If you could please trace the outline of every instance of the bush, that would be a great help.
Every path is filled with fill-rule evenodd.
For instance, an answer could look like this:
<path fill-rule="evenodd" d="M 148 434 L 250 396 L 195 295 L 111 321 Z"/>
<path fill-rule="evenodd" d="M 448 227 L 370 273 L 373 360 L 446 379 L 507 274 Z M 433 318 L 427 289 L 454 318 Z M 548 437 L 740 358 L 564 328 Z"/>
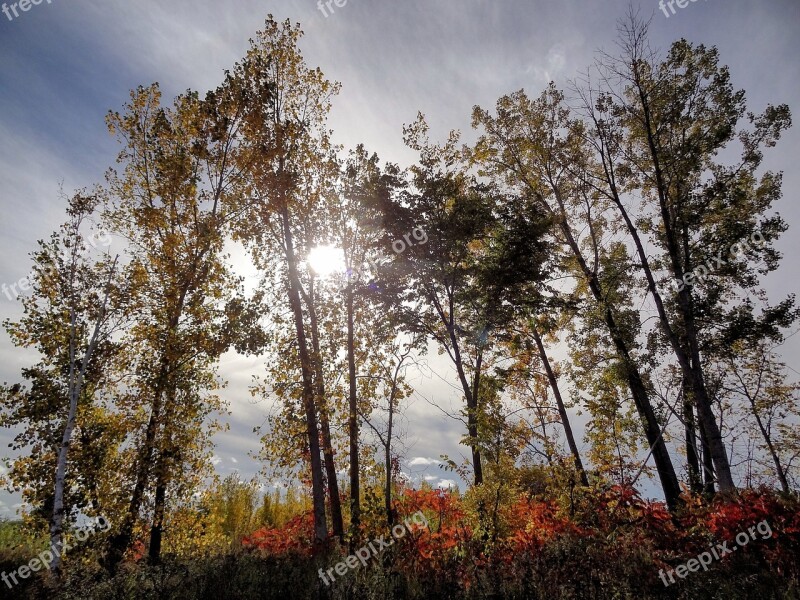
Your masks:
<path fill-rule="evenodd" d="M 796 497 L 778 495 L 765 490 L 743 492 L 734 499 L 717 498 L 710 503 L 688 497 L 681 513 L 671 516 L 661 503 L 644 501 L 631 489 L 584 490 L 578 502 L 565 511 L 558 503 L 519 498 L 498 511 L 498 529 L 505 534 L 496 538 L 479 526 L 478 518 L 458 496 L 436 491 L 411 492 L 396 502 L 400 520 L 421 509 L 431 526 L 408 534 L 363 567 L 355 568 L 326 588 L 318 574 L 347 557 L 348 549 L 337 546 L 315 553 L 311 546 L 311 520 L 303 514 L 279 527 L 267 527 L 247 537 L 243 549 L 212 556 L 166 556 L 160 566 L 126 563 L 112 579 L 88 555 L 70 562 L 58 595 L 47 592 L 41 578 L 14 589 L 14 598 L 52 598 L 64 600 L 297 600 L 393 599 L 512 600 L 661 599 L 704 600 L 748 598 L 783 600 L 800 597 L 800 504 Z M 658 572 L 674 569 L 717 543 L 727 541 L 765 519 L 774 533 L 769 539 L 757 539 L 709 565 L 708 571 L 693 572 L 666 588 Z M 5 559 L 13 570 L 29 560 L 34 551 L 19 540 L 6 544 Z M 369 537 L 387 532 L 376 521 L 359 534 Z M 15 540 L 20 530 L 6 529 L 4 534 Z"/>

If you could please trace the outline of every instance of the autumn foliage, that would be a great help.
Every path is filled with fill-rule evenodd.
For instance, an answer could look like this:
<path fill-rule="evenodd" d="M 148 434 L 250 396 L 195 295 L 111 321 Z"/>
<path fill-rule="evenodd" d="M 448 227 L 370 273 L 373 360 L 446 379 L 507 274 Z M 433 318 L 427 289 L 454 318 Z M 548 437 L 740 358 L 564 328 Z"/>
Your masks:
<path fill-rule="evenodd" d="M 421 509 L 430 523 L 428 530 L 418 530 L 398 542 L 389 556 L 373 562 L 366 571 L 386 569 L 421 584 L 432 593 L 443 593 L 445 587 L 481 597 L 502 590 L 524 589 L 527 583 L 536 585 L 535 571 L 557 558 L 563 562 L 549 571 L 554 586 L 560 586 L 557 570 L 574 560 L 582 560 L 591 573 L 579 568 L 564 580 L 583 581 L 584 586 L 630 585 L 649 594 L 659 594 L 664 588 L 657 576 L 660 569 L 671 569 L 720 542 L 732 543 L 737 534 L 765 520 L 772 530 L 771 538 L 753 540 L 737 556 L 725 557 L 711 566 L 708 573 L 696 573 L 686 584 L 690 587 L 722 577 L 731 569 L 760 570 L 763 575 L 795 586 L 800 572 L 800 505 L 796 498 L 781 496 L 767 490 L 748 490 L 733 498 L 717 498 L 709 502 L 686 495 L 680 512 L 672 517 L 662 502 L 645 500 L 634 489 L 615 487 L 587 492 L 571 506 L 555 501 L 521 497 L 507 506 L 497 507 L 497 513 L 480 515 L 466 508 L 467 501 L 456 493 L 439 490 L 407 490 L 395 502 L 399 521 Z M 294 518 L 281 528 L 262 528 L 244 539 L 246 551 L 267 558 L 311 557 L 313 524 L 310 513 Z M 481 519 L 495 519 L 504 533 L 493 539 L 482 532 Z M 356 579 L 369 576 L 364 571 L 350 575 Z M 526 582 L 520 578 L 527 573 L 531 580 Z M 601 565 L 592 568 L 599 556 Z"/>

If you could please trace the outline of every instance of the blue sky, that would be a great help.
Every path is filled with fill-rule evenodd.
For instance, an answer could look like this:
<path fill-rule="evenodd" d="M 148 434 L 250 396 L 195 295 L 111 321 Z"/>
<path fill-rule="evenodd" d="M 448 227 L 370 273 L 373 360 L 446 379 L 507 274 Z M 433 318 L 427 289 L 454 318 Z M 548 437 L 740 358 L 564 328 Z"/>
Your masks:
<path fill-rule="evenodd" d="M 190 87 L 202 92 L 217 85 L 224 71 L 245 53 L 249 39 L 269 14 L 301 22 L 306 35 L 301 45 L 308 63 L 344 85 L 330 118 L 335 141 L 349 147 L 362 142 L 384 160 L 408 164 L 414 157 L 401 143 L 402 124 L 411 122 L 419 110 L 428 116 L 434 138 L 443 137 L 450 128 L 468 132 L 472 105 L 491 107 L 499 96 L 523 87 L 534 96 L 552 79 L 562 86 L 589 64 L 598 49 L 614 50 L 615 21 L 623 15 L 629 0 L 586 1 L 502 0 L 348 0 L 326 17 L 313 0 L 212 2 L 207 0 L 129 1 L 54 0 L 33 6 L 10 21 L 0 12 L 0 200 L 3 209 L 0 227 L 0 282 L 13 283 L 28 273 L 36 240 L 47 236 L 65 218 L 59 185 L 67 192 L 102 181 L 105 170 L 113 165 L 118 149 L 103 123 L 106 111 L 119 109 L 133 87 L 159 81 L 166 99 Z M 652 44 L 663 49 L 679 37 L 719 47 L 723 62 L 731 67 L 734 86 L 746 89 L 751 108 L 758 112 L 768 103 L 788 103 L 796 115 L 800 114 L 800 75 L 798 71 L 800 4 L 797 0 L 701 0 L 665 17 L 654 0 L 639 2 L 644 14 L 653 13 Z M 262 372 L 263 359 L 227 356 L 220 373 L 231 383 L 224 394 L 231 402 L 230 432 L 218 436 L 217 468 L 222 474 L 237 469 L 249 477 L 260 465 L 246 455 L 259 447 L 251 428 L 264 420 L 264 405 L 253 404 L 247 391 L 251 375 Z M 418 478 L 428 475 L 434 483 L 448 477 L 429 461 L 444 453 L 456 457 L 467 454 L 458 444 L 463 428 L 419 397 L 406 410 L 405 470 Z M 777 208 L 792 227 L 778 246 L 786 256 L 781 270 L 766 282 L 773 300 L 798 290 L 797 230 L 800 226 L 800 170 L 795 165 L 800 147 L 800 128 L 795 127 L 767 157 L 767 168 L 785 171 L 784 197 Z M 460 404 L 453 373 L 445 363 L 431 362 L 433 373 L 418 379 L 419 393 L 454 412 Z M 17 381 L 20 367 L 31 362 L 31 356 L 14 349 L 3 331 L 0 335 L 0 381 Z M 800 335 L 786 342 L 784 357 L 790 367 L 800 369 Z M 0 319 L 19 315 L 18 305 L 0 294 Z M 1 494 L 0 515 L 13 513 L 18 497 Z M 6 448 L 12 432 L 0 431 L 0 448 Z"/>

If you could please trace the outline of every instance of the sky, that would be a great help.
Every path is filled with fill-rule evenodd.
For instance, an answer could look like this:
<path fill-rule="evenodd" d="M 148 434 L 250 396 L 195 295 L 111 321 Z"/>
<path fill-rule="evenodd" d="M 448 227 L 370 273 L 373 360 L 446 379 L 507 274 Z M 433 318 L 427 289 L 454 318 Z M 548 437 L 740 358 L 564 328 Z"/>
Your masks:
<path fill-rule="evenodd" d="M 413 121 L 419 110 L 429 118 L 432 139 L 442 139 L 451 128 L 468 134 L 472 106 L 491 108 L 501 95 L 523 88 L 535 97 L 551 79 L 562 88 L 590 64 L 598 50 L 614 51 L 617 20 L 624 16 L 629 0 L 409 0 L 340 0 L 322 11 L 314 0 L 238 0 L 233 4 L 207 0 L 131 1 L 43 0 L 24 11 L 8 2 L 0 22 L 0 283 L 12 284 L 30 272 L 30 251 L 65 220 L 62 194 L 100 183 L 120 150 L 103 122 L 107 111 L 120 109 L 133 88 L 159 81 L 166 100 L 190 88 L 202 92 L 217 86 L 224 72 L 245 54 L 250 39 L 269 15 L 299 22 L 306 34 L 300 45 L 307 62 L 343 85 L 328 121 L 336 142 L 349 149 L 362 142 L 384 160 L 409 165 L 415 157 L 402 143 L 402 125 Z M 734 87 L 746 89 L 750 109 L 758 113 L 769 103 L 787 103 L 796 115 L 800 113 L 799 48 L 800 2 L 796 0 L 701 0 L 663 12 L 655 0 L 634 2 L 644 16 L 652 15 L 651 44 L 665 50 L 677 38 L 719 47 L 722 62 L 730 66 Z M 426 478 L 433 484 L 446 486 L 454 476 L 441 470 L 435 462 L 443 453 L 458 459 L 468 453 L 459 443 L 463 425 L 445 417 L 441 409 L 456 413 L 460 404 L 454 371 L 443 361 L 435 361 L 412 382 L 420 392 L 405 409 L 404 471 L 416 482 Z M 230 431 L 217 435 L 214 462 L 219 473 L 252 476 L 262 465 L 248 455 L 260 448 L 252 427 L 264 421 L 266 407 L 253 401 L 248 391 L 252 376 L 263 372 L 264 358 L 225 355 L 220 372 L 230 385 L 222 393 L 230 403 Z M 777 246 L 785 256 L 781 269 L 765 281 L 773 302 L 798 289 L 797 231 L 800 227 L 800 171 L 795 164 L 800 148 L 800 128 L 794 128 L 767 157 L 766 168 L 785 172 L 784 197 L 776 208 L 791 227 Z M 21 368 L 36 358 L 13 347 L 4 330 L 0 334 L 0 381 L 17 382 Z M 800 335 L 786 340 L 783 357 L 790 368 L 800 370 Z M 12 516 L 19 508 L 19 495 L 0 493 L 0 516 Z M 19 317 L 19 304 L 0 293 L 0 319 Z M 13 432 L 0 430 L 0 458 L 7 457 Z M 239 257 L 242 274 L 252 268 Z"/>

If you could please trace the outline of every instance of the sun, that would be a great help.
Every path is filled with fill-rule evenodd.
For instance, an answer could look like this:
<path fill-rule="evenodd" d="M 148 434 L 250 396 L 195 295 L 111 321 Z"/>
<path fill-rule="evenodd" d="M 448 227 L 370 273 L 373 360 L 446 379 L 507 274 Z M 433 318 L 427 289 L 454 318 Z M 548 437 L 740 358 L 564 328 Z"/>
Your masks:
<path fill-rule="evenodd" d="M 333 246 L 322 245 L 312 248 L 307 257 L 307 264 L 313 271 L 317 275 L 321 277 L 328 277 L 335 274 L 345 272 L 346 268 L 343 250 Z"/>

